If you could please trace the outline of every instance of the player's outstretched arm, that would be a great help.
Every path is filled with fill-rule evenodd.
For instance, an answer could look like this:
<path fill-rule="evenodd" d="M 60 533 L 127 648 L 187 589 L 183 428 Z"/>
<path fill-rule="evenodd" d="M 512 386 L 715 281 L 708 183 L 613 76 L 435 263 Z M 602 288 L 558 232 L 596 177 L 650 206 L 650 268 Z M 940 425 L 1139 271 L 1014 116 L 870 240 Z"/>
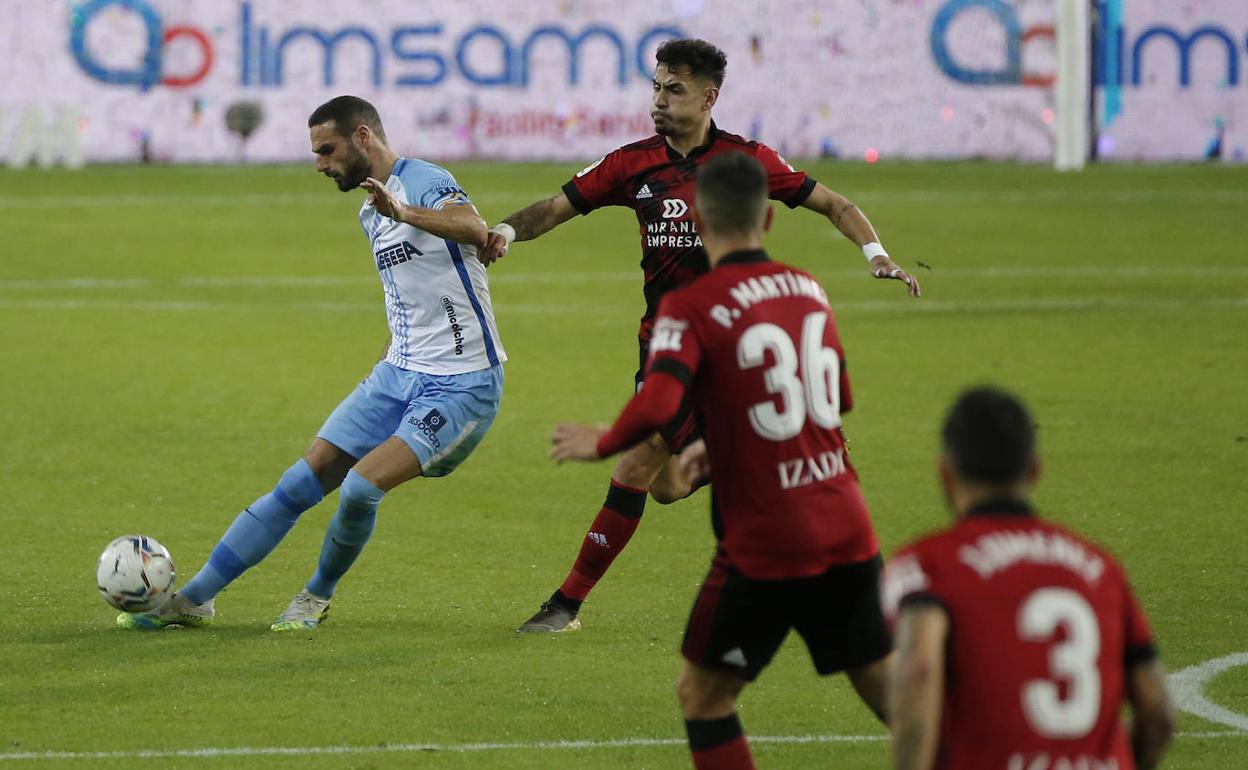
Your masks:
<path fill-rule="evenodd" d="M 888 710 L 893 741 L 894 763 L 895 770 L 930 770 L 935 761 L 944 685 L 944 649 L 948 631 L 948 617 L 943 608 L 935 605 L 922 605 L 903 608 L 897 622 L 896 640 L 897 658 L 895 672 L 889 685 Z"/>
<path fill-rule="evenodd" d="M 490 228 L 485 246 L 478 254 L 480 261 L 487 266 L 506 254 L 509 246 L 514 241 L 523 241 L 536 238 L 578 214 L 564 192 L 560 192 L 550 198 L 542 200 L 508 216 L 500 223 Z"/>
<path fill-rule="evenodd" d="M 382 182 L 370 177 L 360 184 L 369 194 L 369 203 L 375 207 L 378 213 L 399 222 L 405 223 L 436 236 L 459 243 L 482 248 L 486 245 L 486 223 L 472 203 L 453 203 L 440 209 L 428 209 L 403 203 L 392 191 L 388 190 Z"/>
<path fill-rule="evenodd" d="M 557 425 L 552 438 L 550 457 L 560 463 L 569 460 L 592 461 L 609 457 L 644 441 L 678 413 L 686 386 L 670 374 L 651 372 L 647 377 L 644 385 L 628 403 L 610 428 L 564 423 Z"/>
<path fill-rule="evenodd" d="M 1127 692 L 1133 711 L 1131 742 L 1136 765 L 1139 770 L 1151 770 L 1158 766 L 1171 740 L 1175 727 L 1174 708 L 1165 684 L 1165 675 L 1161 662 L 1155 659 L 1131 667 L 1128 671 Z"/>
<path fill-rule="evenodd" d="M 882 252 L 876 232 L 864 213 L 848 199 L 818 183 L 802 205 L 825 216 L 844 235 L 861 248 L 873 243 L 877 248 L 873 250 Z M 884 252 L 870 258 L 871 272 L 877 278 L 902 280 L 907 286 L 911 296 L 917 297 L 922 295 L 917 279 L 903 270 Z"/>

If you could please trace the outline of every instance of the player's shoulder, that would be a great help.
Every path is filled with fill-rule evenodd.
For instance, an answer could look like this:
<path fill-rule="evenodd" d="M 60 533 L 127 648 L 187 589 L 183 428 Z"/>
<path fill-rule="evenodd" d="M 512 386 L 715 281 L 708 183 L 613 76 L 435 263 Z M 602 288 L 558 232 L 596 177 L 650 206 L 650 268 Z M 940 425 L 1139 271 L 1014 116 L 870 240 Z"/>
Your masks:
<path fill-rule="evenodd" d="M 720 129 L 717 126 L 715 140 L 717 143 L 721 143 L 738 148 L 744 148 L 754 152 L 757 148 L 766 146 L 754 140 L 748 139 L 740 135 Z"/>
<path fill-rule="evenodd" d="M 1109 548 L 1088 536 L 1062 524 L 1046 519 L 1041 519 L 1038 524 L 1053 535 L 1059 536 L 1085 550 L 1094 557 L 1101 560 L 1107 573 L 1114 574 L 1125 579 L 1125 572 L 1118 560 Z"/>
<path fill-rule="evenodd" d="M 415 181 L 426 180 L 434 178 L 453 178 L 453 174 L 446 168 L 430 161 L 414 158 L 400 158 L 397 162 L 393 172 L 394 175 L 405 181 L 410 179 Z"/>
<path fill-rule="evenodd" d="M 778 152 L 769 146 L 759 141 L 748 139 L 742 136 L 717 128 L 716 141 L 724 150 L 743 152 L 756 156 L 763 153 L 779 156 Z"/>
<path fill-rule="evenodd" d="M 611 153 L 613 154 L 626 155 L 630 154 L 641 153 L 658 150 L 665 150 L 666 140 L 660 135 L 656 134 L 619 147 Z"/>

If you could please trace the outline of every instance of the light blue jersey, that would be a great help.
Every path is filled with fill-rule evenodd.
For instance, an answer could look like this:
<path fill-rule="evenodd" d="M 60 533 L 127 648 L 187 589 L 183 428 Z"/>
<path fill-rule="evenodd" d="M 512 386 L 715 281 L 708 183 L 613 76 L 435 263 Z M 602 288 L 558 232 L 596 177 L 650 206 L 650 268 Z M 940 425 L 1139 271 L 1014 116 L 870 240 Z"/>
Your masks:
<path fill-rule="evenodd" d="M 466 373 L 493 367 L 506 360 L 493 313 L 485 267 L 477 258 L 475 247 L 458 244 L 378 214 L 366 201 L 359 213 L 361 225 L 370 242 L 384 292 L 391 341 L 385 361 L 405 370 L 441 375 Z M 415 159 L 399 158 L 385 184 L 402 202 L 429 210 L 470 202 L 468 197 L 448 171 L 434 164 Z"/>

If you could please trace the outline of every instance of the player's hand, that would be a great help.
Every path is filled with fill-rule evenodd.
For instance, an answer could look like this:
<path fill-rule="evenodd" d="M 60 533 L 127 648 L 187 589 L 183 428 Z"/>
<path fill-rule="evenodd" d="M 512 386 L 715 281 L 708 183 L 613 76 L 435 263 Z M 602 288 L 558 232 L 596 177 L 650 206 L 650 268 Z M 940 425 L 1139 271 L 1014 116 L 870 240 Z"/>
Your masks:
<path fill-rule="evenodd" d="M 704 439 L 699 439 L 686 446 L 678 456 L 681 471 L 691 485 L 697 485 L 710 477 L 710 463 Z"/>
<path fill-rule="evenodd" d="M 921 290 L 917 279 L 896 265 L 888 255 L 878 255 L 871 260 L 871 271 L 876 278 L 901 280 L 907 284 L 909 294 L 913 297 L 921 297 Z"/>
<path fill-rule="evenodd" d="M 510 243 L 515 231 L 504 223 L 493 225 L 488 231 L 485 247 L 478 250 L 478 260 L 487 267 L 507 254 Z"/>
<path fill-rule="evenodd" d="M 361 182 L 360 186 L 369 192 L 368 204 L 374 207 L 379 214 L 396 221 L 401 221 L 400 215 L 404 205 L 393 192 L 387 189 L 383 183 L 374 178 L 370 177 Z"/>
<path fill-rule="evenodd" d="M 552 439 L 552 447 L 548 455 L 558 463 L 568 460 L 590 461 L 600 459 L 597 452 L 598 439 L 607 431 L 603 426 L 594 427 L 571 423 L 563 423 L 556 426 Z"/>

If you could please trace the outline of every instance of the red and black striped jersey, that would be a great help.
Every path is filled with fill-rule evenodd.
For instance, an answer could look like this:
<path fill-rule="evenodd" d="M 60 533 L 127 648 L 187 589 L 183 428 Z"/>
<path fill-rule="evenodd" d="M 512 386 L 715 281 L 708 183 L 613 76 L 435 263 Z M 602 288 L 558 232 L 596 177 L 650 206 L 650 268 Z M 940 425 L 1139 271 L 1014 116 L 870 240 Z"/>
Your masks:
<path fill-rule="evenodd" d="M 647 344 L 660 298 L 670 290 L 687 285 L 710 268 L 692 218 L 697 170 L 702 163 L 724 152 L 744 152 L 757 158 L 767 171 L 770 197 L 793 208 L 805 202 L 817 183 L 804 172 L 796 171 L 771 147 L 719 130 L 712 121 L 708 142 L 683 156 L 669 146 L 661 134 L 618 148 L 580 172 L 562 188 L 571 203 L 582 215 L 604 206 L 629 206 L 635 211 L 640 231 L 646 307 L 638 337 Z"/>
<path fill-rule="evenodd" d="M 1109 553 L 1070 531 L 1032 515 L 1029 506 L 1014 500 L 996 500 L 977 507 L 950 527 L 900 550 L 888 564 L 881 590 L 885 615 L 894 619 L 909 604 L 942 606 L 950 621 L 938 756 L 934 766 L 940 770 L 1047 767 L 1131 769 L 1135 766 L 1121 716 L 1129 668 L 1156 657 L 1151 630 L 1122 569 Z"/>
<path fill-rule="evenodd" d="M 724 257 L 710 273 L 664 297 L 654 328 L 644 392 L 658 385 L 656 376 L 662 373 L 686 385 L 698 415 L 710 461 L 715 533 L 730 562 L 745 576 L 759 581 L 816 576 L 833 566 L 864 561 L 878 553 L 878 544 L 841 429 L 841 415 L 853 405 L 842 347 L 824 289 L 806 272 L 769 260 L 762 250 L 735 252 Z"/>

